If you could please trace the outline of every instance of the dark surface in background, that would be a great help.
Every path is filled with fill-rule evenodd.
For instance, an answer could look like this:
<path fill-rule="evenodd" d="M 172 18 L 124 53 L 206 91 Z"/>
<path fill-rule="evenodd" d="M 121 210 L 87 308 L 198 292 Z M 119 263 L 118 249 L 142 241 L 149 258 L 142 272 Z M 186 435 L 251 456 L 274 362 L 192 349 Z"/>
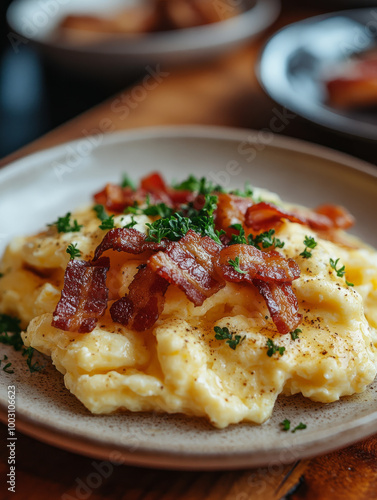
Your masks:
<path fill-rule="evenodd" d="M 91 78 L 83 78 L 59 69 L 43 60 L 29 44 L 21 46 L 17 54 L 8 39 L 9 31 L 5 19 L 5 12 L 11 0 L 2 0 L 0 8 L 0 158 L 1 158 L 98 103 L 136 81 L 134 76 L 115 82 L 96 82 Z M 316 133 L 316 142 L 341 150 L 375 163 L 374 145 L 339 136 L 317 128 Z M 294 13 L 297 6 L 308 8 L 308 12 L 314 8 L 324 7 L 330 11 L 343 7 L 346 3 L 351 6 L 351 2 L 331 2 L 331 7 L 328 2 L 289 0 L 283 0 L 283 10 Z M 286 132 L 290 135 L 306 139 L 305 135 L 301 134 L 300 118 L 296 118 L 294 125 Z M 362 2 L 355 1 L 354 6 L 361 6 Z"/>

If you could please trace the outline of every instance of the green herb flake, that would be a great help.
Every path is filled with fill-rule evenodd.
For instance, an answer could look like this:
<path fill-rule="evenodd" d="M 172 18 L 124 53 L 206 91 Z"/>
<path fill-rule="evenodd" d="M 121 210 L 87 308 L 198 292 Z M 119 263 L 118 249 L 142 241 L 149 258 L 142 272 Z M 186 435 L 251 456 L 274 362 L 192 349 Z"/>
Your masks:
<path fill-rule="evenodd" d="M 332 269 L 336 272 L 337 276 L 341 278 L 345 276 L 345 265 L 344 265 L 341 267 L 337 268 L 339 260 L 341 260 L 339 258 L 334 261 L 331 257 L 330 259 L 330 265 Z M 349 282 L 345 279 L 346 284 L 349 286 L 354 286 L 354 284 Z"/>
<path fill-rule="evenodd" d="M 105 209 L 103 205 L 98 204 L 93 207 L 93 209 L 96 213 L 97 217 L 102 221 L 102 223 L 99 227 L 100 229 L 105 230 L 109 230 L 114 228 L 115 227 L 114 220 L 114 215 L 108 216 Z"/>
<path fill-rule="evenodd" d="M 299 334 L 302 333 L 302 330 L 297 328 L 297 329 L 293 330 L 295 331 L 290 332 L 291 338 L 294 342 L 297 339 L 299 339 Z"/>
<path fill-rule="evenodd" d="M 131 216 L 131 221 L 124 226 L 124 227 L 128 229 L 132 228 L 136 225 L 137 225 L 138 222 L 136 221 L 135 220 L 133 216 Z"/>
<path fill-rule="evenodd" d="M 285 419 L 279 424 L 282 426 L 282 430 L 285 432 L 289 431 L 290 429 L 291 424 L 290 420 L 286 419 Z"/>
<path fill-rule="evenodd" d="M 64 217 L 60 217 L 54 222 L 50 224 L 48 224 L 48 227 L 56 226 L 58 233 L 60 233 L 79 232 L 83 225 L 79 225 L 76 219 L 72 222 L 74 223 L 72 225 L 70 219 L 71 218 L 71 214 L 69 211 Z"/>
<path fill-rule="evenodd" d="M 204 177 L 200 178 L 190 175 L 186 180 L 180 183 L 173 186 L 176 190 L 185 190 L 197 193 L 203 195 L 209 195 L 215 192 L 220 193 L 225 191 L 222 186 L 214 184 L 208 180 Z"/>
<path fill-rule="evenodd" d="M 237 196 L 248 198 L 252 198 L 253 196 L 253 189 L 251 185 L 247 182 L 246 182 L 244 186 L 244 190 L 238 189 L 236 189 L 230 192 L 230 194 L 233 194 Z"/>
<path fill-rule="evenodd" d="M 70 260 L 74 260 L 76 257 L 80 257 L 81 256 L 81 252 L 77 247 L 77 243 L 73 244 L 71 244 L 67 247 L 66 252 L 66 253 L 70 255 Z"/>
<path fill-rule="evenodd" d="M 301 422 L 290 432 L 294 433 L 298 430 L 303 430 L 307 428 L 307 425 Z"/>
<path fill-rule="evenodd" d="M 136 184 L 129 178 L 128 174 L 123 174 L 121 184 L 120 184 L 122 188 L 130 188 L 134 191 L 136 191 Z"/>
<path fill-rule="evenodd" d="M 239 267 L 240 265 L 240 257 L 238 256 L 237 255 L 233 261 L 233 259 L 229 259 L 228 262 L 229 265 L 233 267 L 235 271 L 241 274 L 247 274 L 247 272 L 243 270 Z"/>
<path fill-rule="evenodd" d="M 246 336 L 242 337 L 239 335 L 235 335 L 232 333 L 230 333 L 228 328 L 226 327 L 222 328 L 217 326 L 213 328 L 216 334 L 215 337 L 218 340 L 226 340 L 226 342 L 232 350 L 236 350 L 236 347 L 242 343 L 245 340 Z"/>
<path fill-rule="evenodd" d="M 267 354 L 270 358 L 271 357 L 276 353 L 279 353 L 280 356 L 284 356 L 283 355 L 285 351 L 285 347 L 283 346 L 279 346 L 275 345 L 272 339 L 268 339 L 266 345 L 267 349 L 268 347 Z"/>
<path fill-rule="evenodd" d="M 312 252 L 309 250 L 313 250 L 317 245 L 317 242 L 316 242 L 314 237 L 311 237 L 306 235 L 304 239 L 304 243 L 305 247 L 304 251 L 299 254 L 301 256 L 304 258 L 308 259 L 309 258 L 312 256 Z"/>

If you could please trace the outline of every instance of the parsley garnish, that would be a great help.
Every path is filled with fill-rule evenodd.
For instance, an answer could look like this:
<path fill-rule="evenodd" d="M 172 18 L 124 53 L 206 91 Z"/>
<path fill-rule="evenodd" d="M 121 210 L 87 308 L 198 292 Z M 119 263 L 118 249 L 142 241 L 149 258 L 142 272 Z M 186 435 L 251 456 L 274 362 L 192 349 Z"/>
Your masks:
<path fill-rule="evenodd" d="M 9 368 L 13 365 L 12 364 L 11 362 L 7 362 L 3 368 L 2 369 L 5 373 L 12 374 L 14 373 L 14 370 L 12 370 Z M 2 363 L 2 362 L 6 362 L 8 359 L 8 358 L 5 354 L 2 360 L 0 360 L 0 368 Z"/>
<path fill-rule="evenodd" d="M 272 246 L 276 248 L 283 248 L 285 243 L 278 238 L 274 237 L 275 232 L 274 228 L 267 231 L 255 236 L 255 237 L 250 233 L 246 239 L 245 232 L 241 224 L 234 224 L 229 227 L 238 231 L 239 233 L 238 235 L 232 234 L 230 245 L 237 244 L 248 244 L 253 246 L 259 249 L 264 248 L 268 248 Z"/>
<path fill-rule="evenodd" d="M 131 216 L 131 221 L 124 226 L 126 228 L 133 228 L 136 224 L 137 226 L 137 221 L 135 221 L 133 216 Z"/>
<path fill-rule="evenodd" d="M 190 175 L 187 179 L 179 184 L 174 185 L 175 190 L 186 190 L 190 191 L 195 192 L 202 195 L 208 195 L 214 192 L 224 192 L 223 186 L 213 184 L 212 182 L 203 177 L 199 179 L 192 175 Z"/>
<path fill-rule="evenodd" d="M 20 319 L 4 314 L 0 314 L 0 343 L 5 345 L 9 345 L 13 347 L 15 351 L 19 351 L 23 349 L 23 354 L 28 356 L 27 360 L 27 364 L 30 372 L 43 370 L 43 366 L 40 366 L 37 362 L 33 364 L 31 362 L 34 351 L 32 347 L 25 348 L 21 336 Z M 4 371 L 9 370 L 10 364 L 8 363 L 3 369 Z M 11 371 L 7 371 L 7 373 L 11 373 Z"/>
<path fill-rule="evenodd" d="M 136 186 L 134 182 L 129 178 L 128 174 L 123 174 L 121 183 L 121 187 L 124 188 L 130 187 L 133 191 L 136 191 Z"/>
<path fill-rule="evenodd" d="M 240 264 L 240 257 L 238 256 L 237 255 L 233 261 L 233 259 L 229 259 L 228 262 L 228 264 L 234 268 L 236 272 L 240 273 L 241 274 L 247 274 L 247 272 L 242 270 L 239 266 Z"/>
<path fill-rule="evenodd" d="M 282 426 L 282 430 L 286 432 L 290 430 L 290 426 L 291 424 L 290 420 L 286 419 L 285 419 L 279 424 Z"/>
<path fill-rule="evenodd" d="M 22 355 L 27 357 L 26 361 L 27 365 L 29 368 L 30 373 L 37 372 L 43 370 L 44 366 L 39 364 L 38 360 L 34 363 L 32 363 L 32 359 L 34 354 L 34 348 L 30 347 L 26 348 L 25 348 Z"/>
<path fill-rule="evenodd" d="M 81 256 L 81 252 L 77 247 L 77 243 L 73 244 L 71 244 L 67 247 L 66 252 L 66 253 L 70 255 L 70 260 L 74 260 L 76 257 L 80 257 Z"/>
<path fill-rule="evenodd" d="M 230 192 L 230 194 L 233 194 L 242 197 L 253 197 L 253 190 L 251 185 L 247 182 L 246 182 L 244 186 L 244 190 L 238 189 L 236 189 Z"/>
<path fill-rule="evenodd" d="M 303 331 L 302 330 L 297 328 L 297 329 L 293 330 L 295 331 L 290 332 L 291 338 L 293 341 L 299 338 L 299 334 Z"/>
<path fill-rule="evenodd" d="M 102 224 L 98 227 L 101 229 L 105 230 L 114 228 L 114 215 L 108 216 L 103 205 L 98 204 L 93 207 L 93 209 L 96 213 L 98 218 L 102 221 Z"/>
<path fill-rule="evenodd" d="M 59 217 L 56 222 L 52 223 L 53 224 L 48 224 L 49 227 L 54 226 L 56 226 L 58 233 L 79 232 L 83 225 L 79 225 L 76 219 L 74 220 L 72 226 L 70 221 L 71 213 L 69 212 L 63 217 Z"/>
<path fill-rule="evenodd" d="M 159 242 L 163 239 L 166 238 L 172 241 L 177 241 L 184 236 L 191 229 L 203 236 L 207 236 L 211 238 L 219 244 L 221 244 L 220 237 L 222 233 L 215 230 L 213 213 L 216 208 L 218 199 L 216 196 L 211 196 L 207 195 L 205 198 L 205 204 L 202 210 L 196 210 L 190 207 L 188 216 L 183 215 L 183 212 L 177 212 L 167 217 L 159 219 L 152 223 L 147 223 L 148 231 L 147 241 L 154 241 Z"/>
<path fill-rule="evenodd" d="M 268 347 L 267 354 L 270 358 L 271 357 L 277 352 L 281 355 L 282 357 L 285 351 L 285 347 L 283 346 L 279 346 L 275 345 L 272 339 L 268 339 L 266 345 Z"/>
<path fill-rule="evenodd" d="M 228 344 L 231 349 L 235 350 L 237 346 L 243 342 L 246 337 L 246 334 L 242 339 L 240 335 L 235 335 L 233 339 L 234 334 L 229 332 L 229 329 L 226 327 L 222 328 L 217 326 L 213 328 L 216 334 L 215 337 L 218 340 L 226 340 L 226 344 Z"/>
<path fill-rule="evenodd" d="M 292 433 L 294 433 L 298 430 L 303 430 L 307 428 L 307 425 L 301 422 L 292 430 Z"/>
<path fill-rule="evenodd" d="M 285 432 L 289 431 L 291 428 L 291 424 L 290 420 L 286 419 L 285 419 L 279 424 L 282 426 L 282 430 Z M 307 428 L 307 425 L 301 422 L 290 432 L 294 433 L 298 430 L 302 430 Z"/>
<path fill-rule="evenodd" d="M 338 263 L 340 259 L 339 258 L 334 261 L 331 257 L 330 259 L 330 265 L 332 269 L 334 269 L 338 277 L 344 277 L 345 275 L 345 265 L 344 265 L 338 269 L 337 268 Z M 354 286 L 354 284 L 349 282 L 345 279 L 346 284 L 349 286 Z"/>
<path fill-rule="evenodd" d="M 137 204 L 137 202 L 134 206 L 125 208 L 125 213 L 139 214 L 143 214 L 149 216 L 158 216 L 164 218 L 170 217 L 173 213 L 173 209 L 164 203 L 160 203 L 155 205 L 151 205 L 149 201 L 149 196 L 147 199 L 147 208 L 140 208 Z"/>
<path fill-rule="evenodd" d="M 304 242 L 305 248 L 303 252 L 300 253 L 300 257 L 301 256 L 304 258 L 309 258 L 312 256 L 312 252 L 309 250 L 307 249 L 313 249 L 317 246 L 317 242 L 316 242 L 314 237 L 306 236 L 305 235 Z"/>

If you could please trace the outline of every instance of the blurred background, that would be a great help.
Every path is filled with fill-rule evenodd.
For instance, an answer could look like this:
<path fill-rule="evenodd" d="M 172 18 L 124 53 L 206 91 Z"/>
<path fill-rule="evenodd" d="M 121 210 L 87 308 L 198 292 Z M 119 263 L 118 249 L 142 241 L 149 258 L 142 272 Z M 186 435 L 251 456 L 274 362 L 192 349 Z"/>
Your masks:
<path fill-rule="evenodd" d="M 130 86 L 141 77 L 141 73 L 136 71 L 116 78 L 112 77 L 97 79 L 91 75 L 79 74 L 52 63 L 48 60 L 30 43 L 17 43 L 16 51 L 12 45 L 12 32 L 6 23 L 6 12 L 12 0 L 2 0 L 0 7 L 0 31 L 1 35 L 0 56 L 0 159 L 45 133 L 97 104 L 119 91 Z M 345 151 L 374 162 L 374 144 L 367 142 L 360 148 L 357 139 L 346 138 L 315 126 L 309 137 L 302 129 L 299 118 L 284 130 L 284 134 L 307 139 Z M 301 18 L 319 12 L 330 12 L 338 9 L 364 5 L 362 1 L 315 1 L 283 0 L 281 16 L 258 40 L 265 40 L 280 28 L 280 22 L 282 18 L 295 20 L 298 10 Z M 240 116 L 236 126 L 261 128 L 265 125 L 263 116 L 254 117 L 251 109 L 245 111 L 245 106 L 254 106 L 258 109 L 258 103 L 253 103 L 252 98 L 246 97 L 244 102 L 238 104 Z M 273 100 L 268 100 L 270 110 L 273 106 Z"/>

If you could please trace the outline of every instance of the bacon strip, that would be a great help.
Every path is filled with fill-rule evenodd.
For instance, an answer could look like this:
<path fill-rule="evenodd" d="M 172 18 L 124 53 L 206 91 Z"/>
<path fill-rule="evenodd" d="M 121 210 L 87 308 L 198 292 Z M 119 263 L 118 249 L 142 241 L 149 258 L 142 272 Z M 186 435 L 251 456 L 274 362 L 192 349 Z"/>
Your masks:
<path fill-rule="evenodd" d="M 245 221 L 246 226 L 255 231 L 267 230 L 277 225 L 284 219 L 297 223 L 306 225 L 315 230 L 346 229 L 352 226 L 354 222 L 354 218 L 345 208 L 335 205 L 323 205 L 312 211 L 296 211 L 288 212 L 270 203 L 265 202 L 261 202 L 248 208 L 246 212 Z"/>
<path fill-rule="evenodd" d="M 217 230 L 225 230 L 228 236 L 231 236 L 235 231 L 229 227 L 234 224 L 244 224 L 245 220 L 245 215 L 249 207 L 251 207 L 254 202 L 249 198 L 240 197 L 235 195 L 220 193 L 218 196 L 218 202 L 215 221 Z"/>
<path fill-rule="evenodd" d="M 110 249 L 120 252 L 125 252 L 133 254 L 140 254 L 147 251 L 158 251 L 166 248 L 168 241 L 163 240 L 159 243 L 146 241 L 146 235 L 132 228 L 119 228 L 108 231 L 100 244 L 96 249 L 93 261 L 98 260 L 101 255 L 106 251 Z"/>
<path fill-rule="evenodd" d="M 225 248 L 221 250 L 219 260 L 219 271 L 226 281 L 239 282 L 246 281 L 252 283 L 254 279 L 275 283 L 291 282 L 300 276 L 300 269 L 296 262 L 292 259 L 286 259 L 279 253 L 275 251 L 264 252 L 250 245 L 242 244 L 237 244 Z M 237 272 L 234 267 L 229 264 L 230 259 L 234 261 L 238 256 L 239 260 L 239 267 L 244 273 Z"/>
<path fill-rule="evenodd" d="M 161 251 L 149 258 L 148 263 L 149 268 L 169 282 L 184 291 L 189 300 L 193 302 L 196 306 L 201 306 L 205 299 L 211 296 L 225 286 L 223 280 L 217 276 L 216 270 L 213 262 L 222 248 L 209 237 L 202 237 L 190 229 L 186 235 L 177 242 L 170 242 L 164 252 Z"/>
<path fill-rule="evenodd" d="M 152 327 L 157 320 L 163 309 L 164 305 L 164 296 L 169 284 L 168 282 L 156 274 L 150 269 L 142 264 L 129 287 L 129 293 L 125 296 L 113 303 L 110 309 L 110 313 L 113 320 L 125 326 L 130 325 L 130 327 L 137 331 L 144 331 Z"/>
<path fill-rule="evenodd" d="M 298 311 L 298 302 L 294 292 L 290 283 L 275 284 L 255 279 L 254 284 L 264 298 L 270 313 L 279 333 L 286 334 L 296 329 L 302 320 L 302 316 Z"/>
<path fill-rule="evenodd" d="M 106 286 L 106 278 L 110 263 L 109 258 L 105 257 L 94 263 L 81 260 L 70 260 L 65 271 L 64 284 L 60 299 L 56 307 L 53 317 L 52 326 L 59 329 L 72 332 L 85 333 L 91 332 L 95 327 L 98 320 L 104 313 L 107 306 L 108 294 L 108 290 Z"/>
<path fill-rule="evenodd" d="M 103 190 L 94 195 L 94 199 L 97 204 L 102 204 L 110 211 L 118 213 L 123 213 L 126 207 L 133 206 L 135 203 L 140 204 L 144 204 L 146 197 L 146 193 L 140 190 L 134 191 L 129 187 L 125 188 L 115 184 L 107 184 Z"/>

